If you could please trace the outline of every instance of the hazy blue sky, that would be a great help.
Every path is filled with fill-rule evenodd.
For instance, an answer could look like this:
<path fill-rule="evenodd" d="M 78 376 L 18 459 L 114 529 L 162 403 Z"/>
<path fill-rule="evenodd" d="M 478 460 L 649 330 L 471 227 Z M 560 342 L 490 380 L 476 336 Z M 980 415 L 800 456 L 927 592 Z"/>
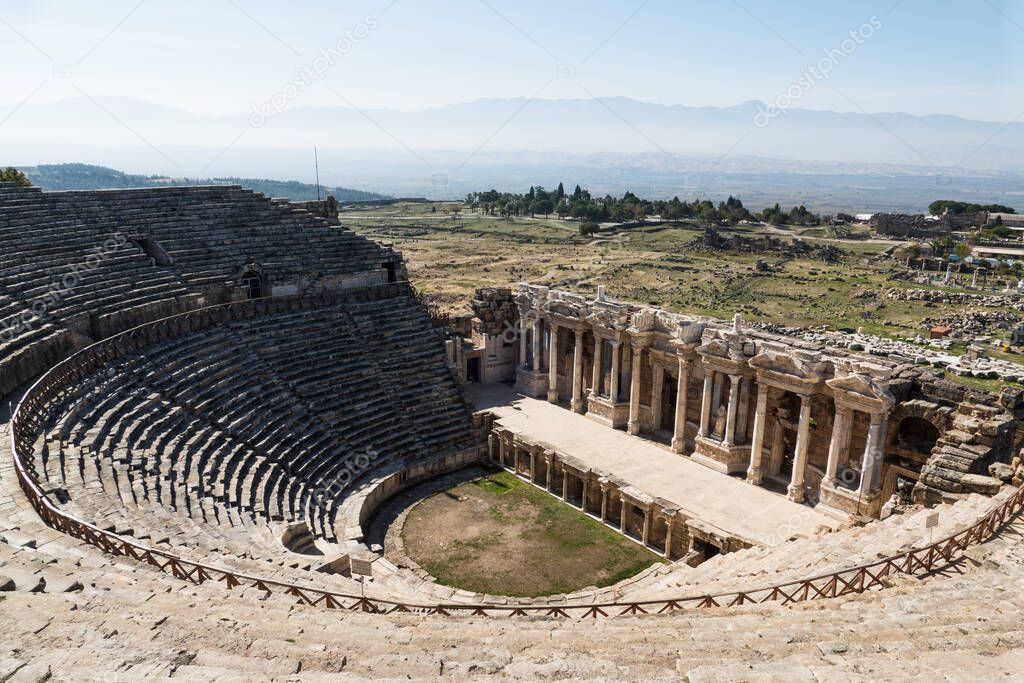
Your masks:
<path fill-rule="evenodd" d="M 664 104 L 729 105 L 752 99 L 771 101 L 797 81 L 802 70 L 874 17 L 880 27 L 834 67 L 831 81 L 845 96 L 828 86 L 805 88 L 796 106 L 817 109 L 946 113 L 981 119 L 1009 121 L 1024 112 L 1024 3 L 999 0 L 834 0 L 814 3 L 789 0 L 573 0 L 488 0 L 327 2 L 251 0 L 107 0 L 95 2 L 0 0 L 0 57 L 4 65 L 0 105 L 46 102 L 86 94 L 131 96 L 201 113 L 245 112 L 277 92 L 316 57 L 318 48 L 334 45 L 348 34 L 356 36 L 349 51 L 288 106 L 343 105 L 336 91 L 358 106 L 415 109 L 486 97 L 620 95 Z"/>

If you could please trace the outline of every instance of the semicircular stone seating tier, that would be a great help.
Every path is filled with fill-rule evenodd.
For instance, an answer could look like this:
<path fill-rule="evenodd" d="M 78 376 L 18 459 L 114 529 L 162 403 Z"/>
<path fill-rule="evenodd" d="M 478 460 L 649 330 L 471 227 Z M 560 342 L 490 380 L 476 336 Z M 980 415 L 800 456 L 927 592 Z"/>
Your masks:
<path fill-rule="evenodd" d="M 432 330 L 426 313 L 407 287 L 398 296 L 346 301 L 295 311 L 275 300 L 268 315 L 223 315 L 223 320 L 201 319 L 207 312 L 144 326 L 141 340 L 124 335 L 112 341 L 118 351 L 79 381 L 69 383 L 45 409 L 49 418 L 35 444 L 31 463 L 43 492 L 66 512 L 105 529 L 199 561 L 224 561 L 239 571 L 252 570 L 252 562 L 270 561 L 286 570 L 313 567 L 321 555 L 338 550 L 347 528 L 338 511 L 363 481 L 453 453 L 478 451 L 471 412 L 447 365 L 442 339 Z"/>
<path fill-rule="evenodd" d="M 237 186 L 179 187 L 91 191 L 50 192 L 0 185 L 0 397 L 88 344 L 149 320 L 244 297 L 246 266 L 256 264 L 266 284 L 265 296 L 277 288 L 298 293 L 404 278 L 404 267 L 395 252 L 344 228 L 333 226 L 306 211 Z"/>

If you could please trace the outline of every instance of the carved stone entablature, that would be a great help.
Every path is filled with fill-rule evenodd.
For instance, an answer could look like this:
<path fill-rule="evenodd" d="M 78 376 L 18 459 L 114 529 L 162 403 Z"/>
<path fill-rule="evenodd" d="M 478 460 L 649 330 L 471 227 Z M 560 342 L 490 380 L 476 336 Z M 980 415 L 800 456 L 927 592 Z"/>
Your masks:
<path fill-rule="evenodd" d="M 706 326 L 706 322 L 695 320 L 678 320 L 672 336 L 672 343 L 677 346 L 682 345 L 699 345 L 702 341 L 703 334 Z"/>
<path fill-rule="evenodd" d="M 591 313 L 587 320 L 595 327 L 595 332 L 599 331 L 605 333 L 606 336 L 615 336 L 629 327 L 629 312 L 627 306 L 607 301 L 595 301 L 591 308 Z"/>
<path fill-rule="evenodd" d="M 743 353 L 743 342 L 737 339 L 715 338 L 696 348 L 696 353 L 702 357 L 704 366 L 709 369 L 733 375 L 741 374 L 750 374 L 748 359 Z"/>
<path fill-rule="evenodd" d="M 636 334 L 656 331 L 657 310 L 652 308 L 643 308 L 632 315 L 632 323 L 628 330 L 632 334 Z"/>
<path fill-rule="evenodd" d="M 868 374 L 852 373 L 830 379 L 825 382 L 832 389 L 836 403 L 845 405 L 853 409 L 869 413 L 886 413 L 895 403 L 895 399 L 884 382 Z"/>
<path fill-rule="evenodd" d="M 863 375 L 885 383 L 891 378 L 892 372 L 891 368 L 879 364 L 853 358 L 834 357 L 830 359 L 833 363 L 836 376 L 851 374 Z"/>
<path fill-rule="evenodd" d="M 548 294 L 546 302 L 541 306 L 541 310 L 551 315 L 560 317 L 564 319 L 573 319 L 582 323 L 590 314 L 590 308 L 586 300 L 583 296 L 557 291 L 553 291 Z"/>
<path fill-rule="evenodd" d="M 749 364 L 757 373 L 759 380 L 774 386 L 799 393 L 811 393 L 826 380 L 831 370 L 831 364 L 818 356 L 801 351 L 782 353 L 771 351 L 765 351 L 750 359 Z"/>

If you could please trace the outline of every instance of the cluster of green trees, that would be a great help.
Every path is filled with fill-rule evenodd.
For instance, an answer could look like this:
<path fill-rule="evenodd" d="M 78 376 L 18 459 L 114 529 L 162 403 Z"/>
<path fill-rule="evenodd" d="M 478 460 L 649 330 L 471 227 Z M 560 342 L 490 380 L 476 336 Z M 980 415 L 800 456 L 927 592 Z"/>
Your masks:
<path fill-rule="evenodd" d="M 32 186 L 30 179 L 24 173 L 13 167 L 8 167 L 0 170 L 0 182 L 13 182 L 22 187 L 28 187 Z"/>
<path fill-rule="evenodd" d="M 595 197 L 578 185 L 568 194 L 560 182 L 553 192 L 539 186 L 531 186 L 525 194 L 517 194 L 492 190 L 467 194 L 467 206 L 486 215 L 500 216 L 510 219 L 517 216 L 556 215 L 562 218 L 570 217 L 589 224 L 605 221 L 622 222 L 641 221 L 649 216 L 658 216 L 667 221 L 692 220 L 708 223 L 726 223 L 734 225 L 742 221 L 762 221 L 774 224 L 818 225 L 822 220 L 802 205 L 785 211 L 777 203 L 759 213 L 753 213 L 743 206 L 742 201 L 732 196 L 716 205 L 708 199 L 687 202 L 674 197 L 670 200 L 645 200 L 628 191 L 620 199 L 610 195 Z"/>
<path fill-rule="evenodd" d="M 963 214 L 972 215 L 983 211 L 993 213 L 1005 213 L 1014 214 L 1015 210 L 1008 206 L 996 204 L 985 205 L 951 200 L 939 200 L 932 202 L 929 206 L 929 211 L 932 216 L 940 216 L 944 214 L 947 209 L 954 214 Z"/>

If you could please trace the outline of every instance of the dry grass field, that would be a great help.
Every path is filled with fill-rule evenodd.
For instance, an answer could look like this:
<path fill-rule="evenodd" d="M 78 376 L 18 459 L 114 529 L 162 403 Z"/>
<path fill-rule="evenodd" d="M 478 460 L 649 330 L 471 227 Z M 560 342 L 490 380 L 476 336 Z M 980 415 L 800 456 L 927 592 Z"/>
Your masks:
<path fill-rule="evenodd" d="M 866 331 L 895 338 L 923 333 L 922 319 L 959 311 L 957 306 L 938 304 L 932 307 L 883 299 L 882 294 L 889 287 L 920 287 L 893 279 L 897 266 L 892 260 L 875 258 L 892 243 L 879 240 L 830 240 L 823 228 L 787 229 L 742 226 L 722 231 L 755 237 L 769 233 L 785 242 L 800 238 L 811 244 L 832 244 L 844 252 L 838 263 L 774 252 L 763 254 L 710 251 L 696 247 L 703 229 L 693 224 L 650 226 L 640 229 L 603 231 L 594 237 L 579 236 L 577 223 L 550 218 L 517 218 L 508 223 L 502 218 L 464 212 L 454 221 L 449 213 L 458 203 L 403 204 L 347 210 L 341 214 L 342 223 L 362 234 L 394 244 L 406 257 L 413 283 L 446 310 L 465 313 L 475 287 L 508 286 L 522 280 L 592 294 L 600 284 L 615 298 L 653 304 L 672 310 L 728 318 L 740 311 L 746 319 L 800 326 L 863 327 Z M 769 263 L 770 272 L 758 272 L 755 267 L 758 258 Z"/>

